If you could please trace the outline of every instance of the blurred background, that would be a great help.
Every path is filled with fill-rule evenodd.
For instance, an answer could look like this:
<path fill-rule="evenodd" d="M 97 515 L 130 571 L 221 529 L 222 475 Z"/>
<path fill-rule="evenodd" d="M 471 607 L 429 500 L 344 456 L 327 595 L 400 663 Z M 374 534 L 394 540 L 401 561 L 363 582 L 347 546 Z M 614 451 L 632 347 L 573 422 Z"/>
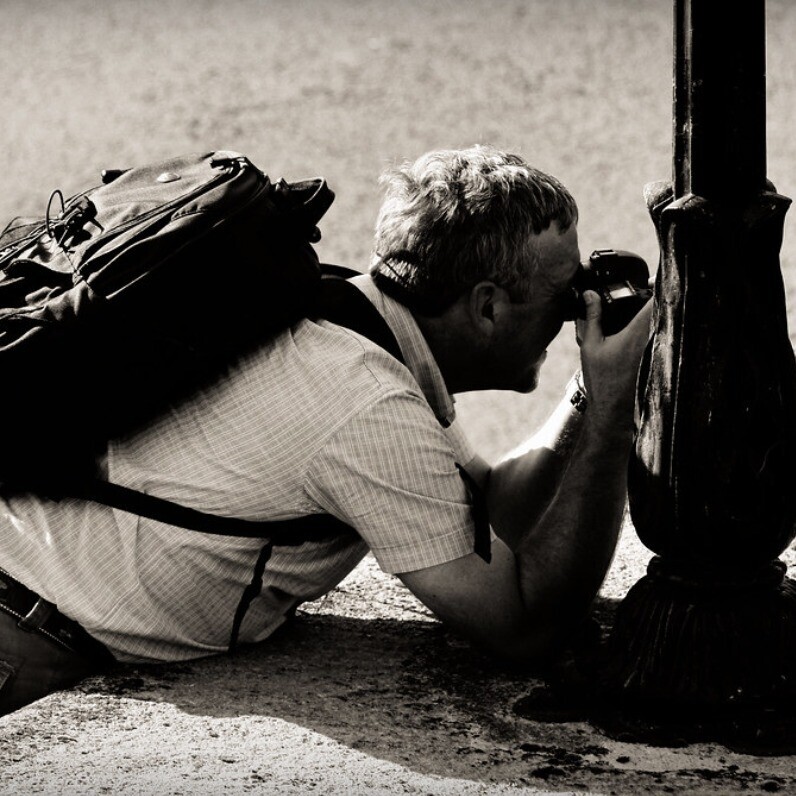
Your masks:
<path fill-rule="evenodd" d="M 53 187 L 70 194 L 95 184 L 102 168 L 124 168 L 189 151 L 241 150 L 274 179 L 325 175 L 338 197 L 323 222 L 319 257 L 365 270 L 369 259 L 372 229 L 379 203 L 378 176 L 385 168 L 434 148 L 489 143 L 520 153 L 536 166 L 561 178 L 580 205 L 579 236 L 584 257 L 595 248 L 612 247 L 636 251 L 656 269 L 659 249 L 642 197 L 643 184 L 671 174 L 672 6 L 670 0 L 322 0 L 92 0 L 0 0 L 0 31 L 3 83 L 0 106 L 3 145 L 0 226 L 16 214 L 42 214 Z M 552 347 L 538 391 L 528 397 L 495 392 L 459 396 L 459 412 L 476 446 L 491 460 L 529 434 L 553 408 L 578 361 L 571 323 Z M 796 5 L 792 0 L 768 0 L 768 174 L 782 194 L 796 197 L 795 73 Z M 787 219 L 782 259 L 790 312 L 796 311 L 796 210 Z"/>

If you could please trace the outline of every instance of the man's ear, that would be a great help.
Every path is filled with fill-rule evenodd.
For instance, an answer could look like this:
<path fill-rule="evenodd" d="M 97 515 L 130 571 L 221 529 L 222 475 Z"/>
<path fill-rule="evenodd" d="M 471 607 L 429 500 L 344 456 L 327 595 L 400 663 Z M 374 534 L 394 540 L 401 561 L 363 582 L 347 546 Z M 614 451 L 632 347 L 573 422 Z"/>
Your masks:
<path fill-rule="evenodd" d="M 503 303 L 508 299 L 506 291 L 490 281 L 481 281 L 471 288 L 467 297 L 467 307 L 468 319 L 475 329 L 482 335 L 490 336 L 494 333 L 495 326 L 502 318 Z"/>

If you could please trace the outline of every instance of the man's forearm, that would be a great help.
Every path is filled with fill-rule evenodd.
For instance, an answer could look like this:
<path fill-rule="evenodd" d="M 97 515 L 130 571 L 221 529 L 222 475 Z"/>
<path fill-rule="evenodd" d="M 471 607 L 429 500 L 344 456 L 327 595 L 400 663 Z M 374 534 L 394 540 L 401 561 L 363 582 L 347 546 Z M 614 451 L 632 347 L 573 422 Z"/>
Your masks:
<path fill-rule="evenodd" d="M 503 458 L 491 471 L 488 490 L 489 514 L 493 530 L 511 549 L 515 549 L 519 543 L 536 524 L 555 495 L 568 466 L 584 425 L 583 407 L 578 402 L 578 391 L 573 379 L 560 402 L 542 428 Z"/>
<path fill-rule="evenodd" d="M 522 539 L 515 551 L 522 594 L 526 605 L 532 613 L 554 616 L 565 624 L 580 617 L 585 611 L 602 583 L 613 556 L 626 503 L 626 476 L 631 437 L 630 432 L 608 432 L 596 428 L 587 420 L 557 492 L 544 514 Z"/>
<path fill-rule="evenodd" d="M 544 448 L 541 456 L 548 460 L 542 468 L 538 449 L 531 448 L 518 458 L 509 458 L 494 468 L 490 480 L 489 497 L 495 524 L 513 538 L 506 543 L 514 549 L 522 598 L 536 628 L 547 625 L 551 636 L 565 633 L 584 613 L 600 586 L 613 556 L 624 511 L 626 496 L 626 470 L 632 435 L 628 428 L 602 428 L 588 416 L 571 416 L 563 428 L 569 435 L 571 450 Z M 538 495 L 539 484 L 554 491 L 549 495 Z"/>

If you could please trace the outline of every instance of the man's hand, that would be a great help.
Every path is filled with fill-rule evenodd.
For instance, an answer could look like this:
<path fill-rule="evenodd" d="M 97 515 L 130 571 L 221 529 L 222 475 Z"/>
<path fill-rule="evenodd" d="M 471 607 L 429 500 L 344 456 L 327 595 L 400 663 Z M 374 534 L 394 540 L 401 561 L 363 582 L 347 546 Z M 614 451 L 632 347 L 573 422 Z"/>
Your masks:
<path fill-rule="evenodd" d="M 635 385 L 640 361 L 649 338 L 652 301 L 648 302 L 625 329 L 610 337 L 603 336 L 601 324 L 602 305 L 599 297 L 594 291 L 586 291 L 583 296 L 586 303 L 586 318 L 577 322 L 577 330 L 580 347 L 583 376 L 589 403 L 590 422 L 599 429 L 631 430 L 632 425 Z"/>

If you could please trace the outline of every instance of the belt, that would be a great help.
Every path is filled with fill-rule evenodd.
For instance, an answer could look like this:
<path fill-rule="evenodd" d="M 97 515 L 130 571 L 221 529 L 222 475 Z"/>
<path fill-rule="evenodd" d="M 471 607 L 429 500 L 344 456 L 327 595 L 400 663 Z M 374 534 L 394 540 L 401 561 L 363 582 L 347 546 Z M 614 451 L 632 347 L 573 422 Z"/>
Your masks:
<path fill-rule="evenodd" d="M 113 662 L 113 656 L 103 644 L 94 638 L 78 623 L 62 614 L 53 603 L 46 600 L 9 575 L 0 567 L 0 610 L 17 619 L 17 626 L 23 631 L 37 633 L 47 638 L 61 648 L 98 662 Z"/>

